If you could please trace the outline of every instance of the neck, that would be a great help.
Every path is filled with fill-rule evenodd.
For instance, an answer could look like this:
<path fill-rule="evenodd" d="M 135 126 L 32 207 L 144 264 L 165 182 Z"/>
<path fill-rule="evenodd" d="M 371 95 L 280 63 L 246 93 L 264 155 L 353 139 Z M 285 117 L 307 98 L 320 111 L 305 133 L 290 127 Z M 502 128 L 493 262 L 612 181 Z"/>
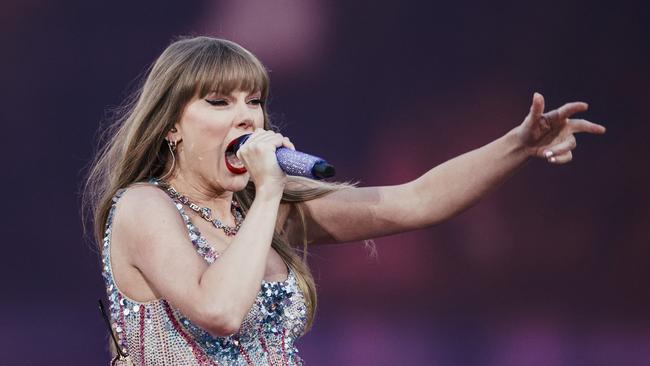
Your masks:
<path fill-rule="evenodd" d="M 233 192 L 225 190 L 217 185 L 213 185 L 196 180 L 187 179 L 179 174 L 172 177 L 166 182 L 177 190 L 179 194 L 186 196 L 192 202 L 202 207 L 208 207 L 212 212 L 212 217 L 217 218 L 227 225 L 234 225 L 235 221 L 231 211 L 231 205 L 233 198 Z"/>

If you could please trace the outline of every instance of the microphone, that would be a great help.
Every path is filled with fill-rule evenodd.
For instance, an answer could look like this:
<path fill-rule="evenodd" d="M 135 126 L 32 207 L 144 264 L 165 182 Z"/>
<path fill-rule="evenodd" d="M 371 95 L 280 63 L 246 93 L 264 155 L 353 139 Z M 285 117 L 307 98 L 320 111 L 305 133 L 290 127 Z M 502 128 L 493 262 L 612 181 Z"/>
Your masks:
<path fill-rule="evenodd" d="M 331 177 L 335 175 L 335 168 L 323 159 L 312 155 L 297 151 L 284 147 L 279 147 L 276 151 L 276 158 L 281 169 L 288 175 L 301 176 L 318 180 Z M 226 162 L 228 169 L 235 173 L 241 174 L 247 171 L 245 168 L 238 168 L 232 167 L 228 161 L 228 154 L 236 154 L 240 147 L 247 141 L 251 134 L 245 134 L 230 142 L 226 150 Z"/>

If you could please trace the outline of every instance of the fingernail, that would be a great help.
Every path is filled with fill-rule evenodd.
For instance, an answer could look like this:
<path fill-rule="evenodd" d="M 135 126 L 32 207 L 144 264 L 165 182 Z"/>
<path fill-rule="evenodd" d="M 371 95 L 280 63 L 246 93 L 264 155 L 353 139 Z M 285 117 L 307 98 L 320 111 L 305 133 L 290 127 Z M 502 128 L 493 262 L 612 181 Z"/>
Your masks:
<path fill-rule="evenodd" d="M 550 160 L 550 162 L 555 162 L 556 160 L 556 158 L 555 157 L 551 157 Z"/>
<path fill-rule="evenodd" d="M 548 158 L 552 156 L 553 155 L 553 151 L 549 150 L 546 150 L 544 153 L 545 157 Z"/>

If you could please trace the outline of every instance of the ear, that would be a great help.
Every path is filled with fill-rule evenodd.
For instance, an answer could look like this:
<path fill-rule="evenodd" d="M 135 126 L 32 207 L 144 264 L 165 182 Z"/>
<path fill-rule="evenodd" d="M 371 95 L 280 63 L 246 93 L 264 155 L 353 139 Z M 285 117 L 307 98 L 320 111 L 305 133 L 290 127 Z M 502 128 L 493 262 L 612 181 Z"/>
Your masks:
<path fill-rule="evenodd" d="M 181 134 L 178 132 L 178 128 L 175 126 L 174 125 L 168 132 L 166 136 L 166 140 L 169 141 L 176 141 L 180 138 L 177 137 Z"/>

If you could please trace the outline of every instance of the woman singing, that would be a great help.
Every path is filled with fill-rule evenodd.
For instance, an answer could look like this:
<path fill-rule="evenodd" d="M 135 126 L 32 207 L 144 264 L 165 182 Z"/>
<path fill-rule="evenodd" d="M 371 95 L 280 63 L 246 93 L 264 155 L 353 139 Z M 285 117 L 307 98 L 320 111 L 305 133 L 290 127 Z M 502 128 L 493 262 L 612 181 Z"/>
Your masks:
<path fill-rule="evenodd" d="M 605 133 L 605 127 L 571 116 L 587 109 L 586 103 L 574 102 L 544 114 L 544 97 L 535 93 L 530 111 L 522 123 L 497 140 L 437 166 L 415 180 L 394 186 L 365 187 L 287 176 L 278 165 L 274 151 L 280 147 L 295 149 L 290 140 L 274 130 L 266 110 L 270 82 L 264 66 L 249 52 L 233 42 L 205 37 L 176 40 L 164 51 L 149 70 L 147 78 L 107 137 L 93 164 L 85 186 L 84 203 L 92 213 L 95 237 L 100 248 L 112 330 L 117 341 L 119 361 L 142 365 L 298 365 L 303 363 L 293 343 L 311 327 L 316 307 L 315 285 L 305 259 L 309 244 L 355 241 L 427 227 L 450 218 L 471 206 L 531 158 L 542 158 L 555 165 L 570 162 L 577 132 Z M 228 144 L 244 134 L 252 134 L 235 155 L 227 152 Z"/>

